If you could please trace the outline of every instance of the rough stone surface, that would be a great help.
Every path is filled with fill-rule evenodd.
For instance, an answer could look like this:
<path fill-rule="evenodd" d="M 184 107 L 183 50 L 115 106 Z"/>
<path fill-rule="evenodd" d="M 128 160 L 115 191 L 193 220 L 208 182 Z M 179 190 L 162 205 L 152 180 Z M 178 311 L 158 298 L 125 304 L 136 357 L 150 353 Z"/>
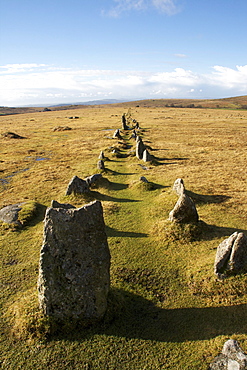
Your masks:
<path fill-rule="evenodd" d="M 119 129 L 118 129 L 114 132 L 113 137 L 114 138 L 122 139 L 122 137 Z"/>
<path fill-rule="evenodd" d="M 0 210 L 0 220 L 6 223 L 10 224 L 14 224 L 18 226 L 21 226 L 21 222 L 18 219 L 18 215 L 22 208 L 22 206 L 26 203 L 24 202 L 16 204 L 12 205 L 10 205 L 5 207 Z"/>
<path fill-rule="evenodd" d="M 38 295 L 40 308 L 45 315 L 54 317 L 56 319 L 61 320 L 72 319 L 79 320 L 86 324 L 94 322 L 102 318 L 105 313 L 107 306 L 107 299 L 110 283 L 110 254 L 106 236 L 102 205 L 99 201 L 95 201 L 77 209 L 51 208 L 47 209 L 44 222 L 44 236 L 43 243 L 40 254 L 40 262 L 38 284 Z"/>
<path fill-rule="evenodd" d="M 177 178 L 179 179 L 176 179 L 173 186 L 173 190 L 177 193 L 178 196 L 180 196 L 185 192 L 185 188 L 183 179 L 181 178 Z"/>
<path fill-rule="evenodd" d="M 73 193 L 76 194 L 80 194 L 85 193 L 89 191 L 89 187 L 87 182 L 76 176 L 74 176 L 68 185 L 65 196 L 66 195 L 69 195 Z"/>
<path fill-rule="evenodd" d="M 102 178 L 102 174 L 93 174 L 95 175 L 88 176 L 88 177 L 84 179 L 88 184 L 90 186 L 91 186 L 96 183 L 98 183 L 96 182 Z"/>
<path fill-rule="evenodd" d="M 179 197 L 179 198 L 174 208 L 170 213 L 169 216 L 169 220 L 173 222 L 182 223 L 194 223 L 198 222 L 199 219 L 197 211 L 195 205 L 193 201 L 189 196 L 184 193 Z"/>
<path fill-rule="evenodd" d="M 224 276 L 224 274 L 246 272 L 247 270 L 247 239 L 246 235 L 241 232 L 234 232 L 231 236 L 220 243 L 217 249 L 214 266 L 214 270 L 215 274 L 219 277 Z"/>
<path fill-rule="evenodd" d="M 141 176 L 140 179 L 141 182 L 148 183 L 148 180 L 145 178 L 147 177 Z"/>
<path fill-rule="evenodd" d="M 99 157 L 98 158 L 99 160 L 103 160 L 105 158 L 104 153 L 105 152 L 101 151 Z"/>
<path fill-rule="evenodd" d="M 139 139 L 136 143 L 136 156 L 138 159 L 142 159 L 143 157 L 143 153 L 145 149 L 145 146 L 140 137 L 140 141 Z"/>
<path fill-rule="evenodd" d="M 97 164 L 97 168 L 101 170 L 104 170 L 105 168 L 104 161 L 103 160 L 99 160 Z"/>
<path fill-rule="evenodd" d="M 122 117 L 122 126 L 123 130 L 128 130 L 128 126 L 127 126 L 125 114 L 123 114 Z"/>
<path fill-rule="evenodd" d="M 226 342 L 225 343 L 223 347 L 222 353 L 216 357 L 210 365 L 208 370 L 246 370 L 247 368 L 247 357 L 246 355 L 240 347 L 237 341 L 231 339 Z"/>
<path fill-rule="evenodd" d="M 52 208 L 60 208 L 69 209 L 73 209 L 73 208 L 75 209 L 76 207 L 70 204 L 66 203 L 60 203 L 55 200 L 52 200 L 51 205 Z"/>
<path fill-rule="evenodd" d="M 148 162 L 152 161 L 152 156 L 147 149 L 144 149 L 143 153 L 143 157 L 142 158 L 144 162 Z"/>

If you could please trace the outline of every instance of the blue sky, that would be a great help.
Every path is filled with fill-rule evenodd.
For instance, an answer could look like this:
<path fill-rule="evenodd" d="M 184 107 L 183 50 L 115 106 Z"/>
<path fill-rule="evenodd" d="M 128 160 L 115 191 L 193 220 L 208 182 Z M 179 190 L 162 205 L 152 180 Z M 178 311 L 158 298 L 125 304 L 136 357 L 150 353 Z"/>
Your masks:
<path fill-rule="evenodd" d="M 247 0 L 48 0 L 0 0 L 0 105 L 15 106 L 21 105 L 71 103 L 102 99 L 125 99 L 123 100 L 158 98 L 220 98 L 247 94 Z"/>

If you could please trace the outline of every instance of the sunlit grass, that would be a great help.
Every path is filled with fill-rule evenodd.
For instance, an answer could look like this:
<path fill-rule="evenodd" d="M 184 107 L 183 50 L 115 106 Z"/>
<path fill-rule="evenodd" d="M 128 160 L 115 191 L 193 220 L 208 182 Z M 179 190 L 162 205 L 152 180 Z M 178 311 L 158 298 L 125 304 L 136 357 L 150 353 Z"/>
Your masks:
<path fill-rule="evenodd" d="M 47 112 L 0 117 L 0 133 L 12 131 L 26 138 L 17 140 L 0 137 L 1 150 L 0 165 L 0 207 L 21 202 L 28 202 L 21 215 L 24 228 L 0 227 L 1 285 L 0 296 L 2 313 L 0 322 L 1 336 L 0 349 L 3 368 L 12 369 L 171 369 L 205 369 L 222 347 L 224 342 L 230 337 L 238 340 L 243 349 L 247 350 L 246 287 L 246 274 L 230 277 L 222 281 L 217 281 L 212 271 L 217 245 L 237 229 L 247 233 L 246 211 L 247 207 L 246 172 L 246 112 L 198 109 L 142 108 L 135 107 L 129 110 L 118 107 L 105 106 L 69 111 Z M 95 327 L 85 329 L 70 322 L 63 330 L 42 317 L 38 309 L 36 291 L 40 247 L 42 242 L 44 211 L 53 199 L 79 207 L 95 199 L 102 201 L 111 257 L 111 288 L 107 313 L 103 322 Z M 199 225 L 172 225 L 167 219 L 178 198 L 171 188 L 177 177 L 183 178 L 188 195 L 194 199 L 200 219 Z M 123 133 L 123 141 L 112 139 L 113 130 L 121 127 L 121 115 L 128 111 L 129 115 L 140 123 L 142 137 L 156 161 L 150 164 L 139 160 L 134 156 L 135 143 L 128 132 Z M 84 178 L 98 172 L 97 163 L 101 149 L 106 156 L 103 180 L 87 194 L 65 196 L 67 185 L 73 176 Z M 56 126 L 70 126 L 70 131 L 53 131 Z M 112 153 L 112 147 L 119 148 L 121 156 Z M 140 183 L 140 176 L 145 176 L 150 183 Z M 68 119 L 71 115 L 80 117 L 75 120 Z"/>

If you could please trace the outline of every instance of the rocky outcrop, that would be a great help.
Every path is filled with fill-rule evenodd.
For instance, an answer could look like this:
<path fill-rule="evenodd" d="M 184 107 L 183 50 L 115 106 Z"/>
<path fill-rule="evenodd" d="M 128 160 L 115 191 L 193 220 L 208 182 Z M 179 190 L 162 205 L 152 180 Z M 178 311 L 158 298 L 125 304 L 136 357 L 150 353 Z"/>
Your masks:
<path fill-rule="evenodd" d="M 78 209 L 52 208 L 47 209 L 44 222 L 44 237 L 40 255 L 38 286 L 38 296 L 40 308 L 45 315 L 53 317 L 58 320 L 66 320 L 68 319 L 79 320 L 87 325 L 101 319 L 104 315 L 107 307 L 107 299 L 110 283 L 110 276 L 109 272 L 110 264 L 110 255 L 105 228 L 102 205 L 98 200 Z"/>

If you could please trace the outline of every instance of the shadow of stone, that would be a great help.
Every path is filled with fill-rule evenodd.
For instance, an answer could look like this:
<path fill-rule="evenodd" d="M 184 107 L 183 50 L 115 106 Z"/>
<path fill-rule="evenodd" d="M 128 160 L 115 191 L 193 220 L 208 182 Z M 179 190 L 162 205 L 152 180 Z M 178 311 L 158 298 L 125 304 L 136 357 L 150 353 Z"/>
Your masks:
<path fill-rule="evenodd" d="M 231 198 L 230 196 L 222 195 L 203 195 L 195 193 L 191 191 L 185 190 L 186 194 L 195 201 L 195 203 L 199 204 L 204 203 L 202 204 L 209 203 L 207 204 L 214 203 L 222 203 Z"/>
<path fill-rule="evenodd" d="M 134 238 L 143 237 L 148 237 L 148 234 L 144 233 L 135 232 L 131 231 L 127 231 L 117 230 L 106 225 L 105 227 L 107 236 L 110 237 L 130 237 Z"/>
<path fill-rule="evenodd" d="M 222 227 L 215 225 L 206 224 L 205 222 L 201 221 L 199 221 L 201 230 L 200 240 L 212 240 L 216 238 L 227 237 L 228 237 L 235 232 L 242 232 L 247 235 L 247 230 L 239 229 L 228 227 Z M 217 249 L 218 245 L 217 246 L 216 244 L 215 249 Z"/>
<path fill-rule="evenodd" d="M 103 321 L 94 327 L 82 330 L 79 324 L 77 330 L 66 332 L 66 340 L 73 341 L 92 337 L 94 335 L 102 335 L 126 338 L 131 339 L 137 339 L 161 342 L 182 342 L 189 341 L 208 340 L 220 335 L 231 336 L 234 334 L 245 334 L 247 326 L 246 304 L 230 306 L 195 308 L 161 309 L 150 301 L 138 295 L 119 289 L 111 289 L 109 296 L 109 300 L 107 312 Z M 65 334 L 60 333 L 63 338 Z"/>
<path fill-rule="evenodd" d="M 118 198 L 114 197 L 104 194 L 102 194 L 96 191 L 90 191 L 90 195 L 95 198 L 95 199 L 105 201 L 120 202 L 138 202 L 141 200 L 137 200 L 125 198 Z"/>
<path fill-rule="evenodd" d="M 116 191 L 119 190 L 123 190 L 128 188 L 128 184 L 117 183 L 115 182 L 111 182 L 110 185 L 111 189 Z"/>

